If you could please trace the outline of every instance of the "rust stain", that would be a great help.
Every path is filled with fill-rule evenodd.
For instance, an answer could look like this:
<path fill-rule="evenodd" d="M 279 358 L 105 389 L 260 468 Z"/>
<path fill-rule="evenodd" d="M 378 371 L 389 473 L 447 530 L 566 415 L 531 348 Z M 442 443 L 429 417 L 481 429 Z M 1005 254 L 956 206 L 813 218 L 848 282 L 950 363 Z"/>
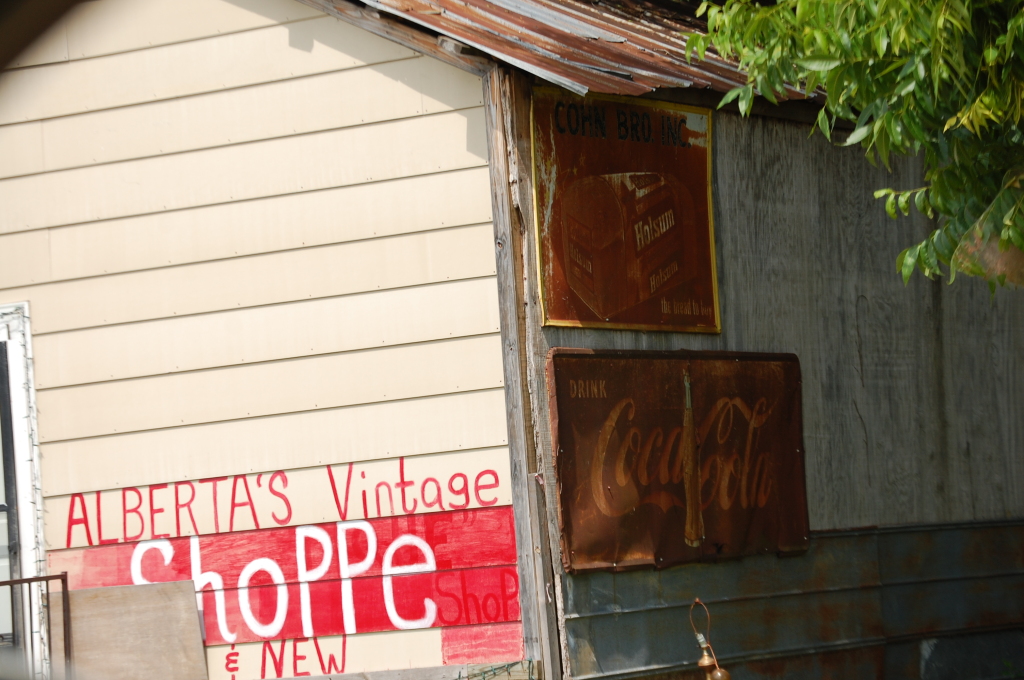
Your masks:
<path fill-rule="evenodd" d="M 692 16 L 694 7 L 683 3 L 662 4 L 653 0 L 602 0 L 595 2 L 572 0 L 365 0 L 366 4 L 418 24 L 580 94 L 590 91 L 601 93 L 639 95 L 661 87 L 704 87 L 724 92 L 746 83 L 746 77 L 734 63 L 711 52 L 705 61 L 686 62 L 684 32 L 702 32 L 706 24 Z M 800 93 L 793 90 L 789 97 L 800 98 Z"/>
<path fill-rule="evenodd" d="M 564 566 L 571 572 L 601 569 L 616 571 L 746 555 L 762 552 L 799 553 L 808 547 L 808 521 L 804 475 L 799 363 L 795 356 L 704 352 L 627 352 L 555 349 L 551 352 L 547 365 Z"/>

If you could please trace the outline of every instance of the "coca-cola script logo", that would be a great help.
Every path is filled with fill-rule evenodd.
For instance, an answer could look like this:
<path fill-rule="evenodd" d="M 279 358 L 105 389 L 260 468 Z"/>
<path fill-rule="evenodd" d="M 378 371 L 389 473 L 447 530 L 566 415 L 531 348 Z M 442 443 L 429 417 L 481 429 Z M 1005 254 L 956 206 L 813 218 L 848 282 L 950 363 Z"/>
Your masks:
<path fill-rule="evenodd" d="M 634 424 L 638 418 L 634 399 L 626 396 L 612 407 L 600 430 L 590 470 L 590 486 L 596 506 L 608 517 L 618 517 L 634 511 L 639 505 L 652 504 L 666 511 L 675 506 L 686 508 L 685 538 L 688 545 L 698 546 L 703 536 L 702 512 L 716 502 L 722 510 L 729 510 L 738 499 L 742 509 L 766 506 L 772 491 L 771 452 L 756 450 L 760 430 L 773 412 L 763 397 L 751 407 L 740 397 L 724 397 L 718 400 L 699 426 L 695 426 L 692 408 L 685 409 L 682 425 L 655 426 L 645 431 Z"/>

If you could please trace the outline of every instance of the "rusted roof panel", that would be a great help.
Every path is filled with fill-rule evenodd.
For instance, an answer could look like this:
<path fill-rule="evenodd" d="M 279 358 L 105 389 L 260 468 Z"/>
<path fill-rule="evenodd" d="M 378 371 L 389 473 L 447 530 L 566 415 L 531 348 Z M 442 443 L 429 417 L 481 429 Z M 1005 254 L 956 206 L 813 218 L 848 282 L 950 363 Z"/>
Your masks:
<path fill-rule="evenodd" d="M 579 94 L 590 92 L 637 95 L 666 87 L 702 87 L 724 92 L 746 83 L 746 76 L 731 62 L 709 53 L 707 61 L 686 63 L 684 32 L 700 31 L 702 24 L 684 13 L 688 5 L 642 0 L 401 0 L 363 0 L 367 5 L 434 31 Z"/>

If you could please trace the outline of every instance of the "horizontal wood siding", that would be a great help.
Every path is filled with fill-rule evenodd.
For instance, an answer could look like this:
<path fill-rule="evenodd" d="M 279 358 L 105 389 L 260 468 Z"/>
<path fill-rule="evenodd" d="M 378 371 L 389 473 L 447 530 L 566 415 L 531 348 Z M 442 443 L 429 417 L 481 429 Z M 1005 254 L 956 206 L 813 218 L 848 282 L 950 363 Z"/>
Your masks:
<path fill-rule="evenodd" d="M 0 285 L 4 288 L 182 264 L 431 230 L 440 226 L 460 226 L 487 222 L 491 212 L 486 190 L 488 180 L 486 166 L 468 169 L 247 201 L 75 225 L 66 227 L 0 235 Z M 414 192 L 420 197 L 417 202 L 387 200 L 392 196 Z M 346 214 L 346 229 L 341 234 L 336 226 L 337 214 Z M 41 252 L 19 257 L 27 249 Z"/>
<path fill-rule="evenodd" d="M 503 513 L 504 533 L 452 534 L 508 553 L 499 561 L 448 565 L 439 546 L 437 580 L 485 579 L 496 568 L 517 598 L 511 484 L 481 79 L 288 0 L 96 0 L 79 5 L 0 76 L 0 301 L 30 302 L 50 569 L 74 571 L 81 585 L 124 583 L 136 542 L 173 535 L 183 578 L 191 578 L 188 534 L 198 532 L 209 543 L 203 565 L 228 579 L 206 607 L 208 645 L 219 642 L 215 597 L 226 597 L 239 642 L 260 639 L 238 608 L 238 574 L 215 562 L 220 555 L 277 560 L 286 570 L 295 568 L 296 525 L 365 518 L 412 529 L 464 512 Z M 398 533 L 381 543 L 375 572 L 356 586 L 361 634 L 344 639 L 337 607 L 314 609 L 314 620 L 336 617 L 316 641 L 275 641 L 268 674 L 322 669 L 364 671 L 523 658 L 518 606 L 499 619 L 457 621 L 440 591 L 424 590 L 458 632 L 444 637 L 439 629 L 397 631 L 381 597 L 383 552 Z M 262 676 L 268 662 L 262 641 L 239 645 L 240 680 Z M 258 587 L 251 594 L 259 617 L 275 607 L 275 589 Z M 338 566 L 318 587 L 339 598 Z M 296 609 L 280 638 L 302 633 Z M 209 648 L 217 669 L 225 669 L 226 646 Z M 270 550 L 277 541 L 292 545 L 291 557 Z M 485 645 L 467 656 L 468 639 Z M 399 585 L 434 577 L 402 576 Z"/>
<path fill-rule="evenodd" d="M 328 409 L 323 408 L 292 414 L 263 417 L 43 444 L 43 492 L 45 497 L 98 490 L 278 469 L 285 457 L 288 466 L 303 467 L 502 446 L 507 443 L 502 389 L 495 389 Z"/>
<path fill-rule="evenodd" d="M 0 124 L 38 120 L 259 84 L 416 56 L 414 52 L 328 17 L 319 17 L 284 25 L 274 25 L 255 30 L 183 41 L 152 48 L 131 50 L 94 58 L 87 58 L 23 69 L 9 69 L 0 76 L 0 86 L 5 96 L 0 102 Z M 189 21 L 188 15 L 182 13 L 181 20 Z"/>

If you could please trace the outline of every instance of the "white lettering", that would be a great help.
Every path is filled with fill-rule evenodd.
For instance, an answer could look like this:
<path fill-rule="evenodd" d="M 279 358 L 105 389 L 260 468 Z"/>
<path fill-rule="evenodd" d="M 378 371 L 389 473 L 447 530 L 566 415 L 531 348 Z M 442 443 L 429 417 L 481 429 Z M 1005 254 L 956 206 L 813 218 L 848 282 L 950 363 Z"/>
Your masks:
<path fill-rule="evenodd" d="M 395 605 L 392 575 L 404 574 L 425 573 L 436 571 L 435 557 L 429 545 L 421 538 L 407 534 L 401 536 L 390 545 L 384 554 L 382 567 L 385 607 L 392 625 L 401 630 L 428 628 L 433 624 L 437 613 L 437 605 L 429 598 L 424 598 L 425 615 L 419 619 L 404 619 L 397 612 Z M 399 566 L 393 565 L 394 556 L 398 549 L 405 546 L 416 547 L 425 557 L 425 562 Z"/>
<path fill-rule="evenodd" d="M 343 622 L 346 634 L 353 634 L 357 633 L 351 578 L 367 571 L 373 563 L 376 555 L 377 541 L 375 530 L 368 522 L 359 520 L 337 523 L 337 532 L 339 563 L 341 579 Z M 346 532 L 351 529 L 363 532 L 367 542 L 367 552 L 365 557 L 353 565 L 349 561 Z"/>
<path fill-rule="evenodd" d="M 300 584 L 300 610 L 304 637 L 310 638 L 314 636 L 311 615 L 310 595 L 309 582 L 319 580 L 326 572 L 330 566 L 332 559 L 332 547 L 329 535 L 321 528 L 313 526 L 298 526 L 296 530 L 296 559 L 298 580 Z M 320 565 L 312 570 L 307 570 L 306 557 L 306 541 L 309 537 L 320 543 L 323 553 Z"/>
<path fill-rule="evenodd" d="M 287 613 L 288 597 L 288 590 L 283 573 L 278 564 L 270 558 L 259 558 L 247 564 L 239 576 L 238 585 L 238 595 L 239 607 L 243 618 L 252 632 L 264 638 L 272 638 L 280 632 L 284 625 Z M 275 616 L 270 624 L 264 625 L 257 620 L 252 611 L 248 591 L 248 585 L 252 577 L 257 571 L 264 571 L 269 575 L 276 586 L 277 598 Z"/>

